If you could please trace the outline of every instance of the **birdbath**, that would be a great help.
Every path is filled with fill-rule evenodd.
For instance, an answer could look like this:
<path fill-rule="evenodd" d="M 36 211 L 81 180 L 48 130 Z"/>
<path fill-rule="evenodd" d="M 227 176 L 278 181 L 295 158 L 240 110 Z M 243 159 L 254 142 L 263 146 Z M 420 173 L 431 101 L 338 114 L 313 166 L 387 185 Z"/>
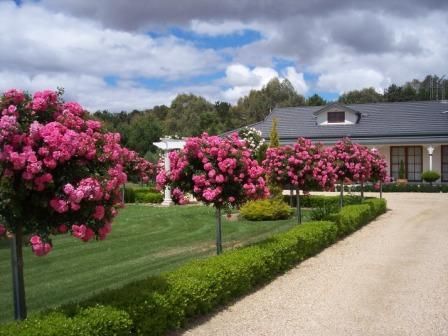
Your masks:
<path fill-rule="evenodd" d="M 167 175 L 170 171 L 170 167 L 169 152 L 173 150 L 182 149 L 185 145 L 185 140 L 180 139 L 162 138 L 160 142 L 155 142 L 154 145 L 161 149 L 164 153 L 165 172 Z M 173 204 L 171 196 L 171 188 L 167 185 L 164 192 L 164 199 L 161 205 L 164 206 L 169 206 Z"/>

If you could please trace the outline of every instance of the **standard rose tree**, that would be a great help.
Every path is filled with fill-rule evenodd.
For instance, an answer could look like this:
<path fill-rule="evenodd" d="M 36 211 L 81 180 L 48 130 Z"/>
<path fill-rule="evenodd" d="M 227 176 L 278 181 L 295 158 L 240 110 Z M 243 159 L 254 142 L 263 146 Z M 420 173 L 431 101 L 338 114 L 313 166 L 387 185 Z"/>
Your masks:
<path fill-rule="evenodd" d="M 299 138 L 293 146 L 286 146 L 268 149 L 263 164 L 269 177 L 281 185 L 291 185 L 295 187 L 297 191 L 297 208 L 298 222 L 301 223 L 301 210 L 300 205 L 299 190 L 307 191 L 313 188 L 319 188 L 323 190 L 329 190 L 333 188 L 336 180 L 336 175 L 332 157 L 328 151 L 324 150 L 322 146 L 314 144 L 309 139 Z"/>
<path fill-rule="evenodd" d="M 343 196 L 344 182 L 356 182 L 361 184 L 361 189 L 363 189 L 363 184 L 371 179 L 371 168 L 372 155 L 370 151 L 367 147 L 354 143 L 348 138 L 344 138 L 336 143 L 330 150 L 331 155 L 335 157 L 335 164 L 337 168 L 338 180 L 341 186 L 340 201 L 340 207 L 343 207 Z"/>
<path fill-rule="evenodd" d="M 390 181 L 389 180 L 387 168 L 387 163 L 384 157 L 380 154 L 378 150 L 372 148 L 371 153 L 371 172 L 370 181 L 374 183 L 374 187 L 379 189 L 380 193 L 380 198 L 382 198 L 382 183 Z"/>
<path fill-rule="evenodd" d="M 27 237 L 34 254 L 41 256 L 50 252 L 52 248 L 51 235 L 69 232 L 75 237 L 83 241 L 88 241 L 95 238 L 104 239 L 111 230 L 111 222 L 121 204 L 120 188 L 127 180 L 127 171 L 146 179 L 153 170 L 151 166 L 133 152 L 121 147 L 119 134 L 106 133 L 102 131 L 100 122 L 91 120 L 79 104 L 72 102 L 63 103 L 60 92 L 48 91 L 38 92 L 31 96 L 14 89 L 6 92 L 0 97 L 0 177 L 1 181 L 0 194 L 0 214 L 2 221 L 0 228 L 0 235 L 7 231 L 11 234 L 16 245 L 15 251 L 21 260 L 21 246 L 23 237 Z"/>
<path fill-rule="evenodd" d="M 240 205 L 250 199 L 262 198 L 269 194 L 263 177 L 264 171 L 251 156 L 251 152 L 244 140 L 239 139 L 236 133 L 227 138 L 222 138 L 204 133 L 199 137 L 188 138 L 183 149 L 177 152 L 171 152 L 169 156 L 171 168 L 168 177 L 162 169 L 156 178 L 159 188 L 163 188 L 168 183 L 173 190 L 173 197 L 176 193 L 178 200 L 182 197 L 182 193 L 191 193 L 195 198 L 204 203 L 213 205 L 216 209 L 217 223 L 217 254 L 222 253 L 221 232 L 221 209 Z"/>

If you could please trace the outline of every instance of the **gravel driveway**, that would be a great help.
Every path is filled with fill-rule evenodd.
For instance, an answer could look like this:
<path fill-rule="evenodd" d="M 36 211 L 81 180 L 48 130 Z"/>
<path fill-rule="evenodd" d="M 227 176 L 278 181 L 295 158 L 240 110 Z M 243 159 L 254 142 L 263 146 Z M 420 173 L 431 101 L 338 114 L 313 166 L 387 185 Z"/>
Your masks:
<path fill-rule="evenodd" d="M 448 198 L 446 194 L 392 193 L 386 195 L 390 211 L 351 236 L 327 249 L 317 256 L 306 261 L 263 288 L 228 307 L 201 324 L 186 331 L 182 335 L 320 335 L 425 335 L 448 335 Z"/>

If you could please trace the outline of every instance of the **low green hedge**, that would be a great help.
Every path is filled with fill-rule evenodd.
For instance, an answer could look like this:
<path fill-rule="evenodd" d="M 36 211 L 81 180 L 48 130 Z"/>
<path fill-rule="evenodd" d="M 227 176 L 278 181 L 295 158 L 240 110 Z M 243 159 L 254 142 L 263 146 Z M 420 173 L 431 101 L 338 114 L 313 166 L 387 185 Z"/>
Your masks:
<path fill-rule="evenodd" d="M 132 328 L 132 322 L 129 318 L 129 314 L 124 311 L 109 307 L 96 306 L 78 310 L 80 311 L 72 318 L 68 317 L 60 312 L 52 312 L 45 315 L 33 317 L 21 322 L 15 322 L 1 325 L 0 330 L 0 336 L 75 336 L 113 336 L 130 335 Z"/>
<path fill-rule="evenodd" d="M 362 204 L 356 205 L 352 205 L 344 206 L 339 213 L 332 215 L 334 220 L 339 228 L 340 235 L 344 236 L 355 231 L 372 220 L 379 214 L 386 212 L 386 202 L 382 199 L 366 199 Z"/>
<path fill-rule="evenodd" d="M 254 221 L 273 220 L 288 219 L 293 215 L 294 211 L 288 204 L 280 200 L 265 199 L 265 200 L 250 201 L 243 205 L 240 209 L 240 213 L 242 217 L 248 220 Z"/>
<path fill-rule="evenodd" d="M 307 208 L 315 208 L 333 206 L 339 206 L 339 202 L 340 198 L 339 196 L 331 196 L 309 195 L 301 195 L 300 198 L 301 206 Z M 362 202 L 362 198 L 359 196 L 354 196 L 348 195 L 344 197 L 344 205 L 360 204 Z M 286 203 L 290 204 L 290 195 L 284 195 L 283 199 Z M 296 196 L 292 196 L 292 206 L 295 208 L 297 203 Z"/>
<path fill-rule="evenodd" d="M 127 313 L 132 321 L 131 333 L 139 335 L 164 335 L 167 331 L 183 326 L 189 318 L 208 313 L 217 307 L 251 291 L 258 286 L 266 283 L 303 260 L 318 253 L 341 237 L 355 230 L 386 210 L 385 200 L 373 199 L 360 204 L 344 207 L 340 213 L 334 215 L 334 221 L 322 221 L 310 222 L 297 226 L 286 232 L 274 235 L 271 239 L 246 247 L 229 251 L 221 255 L 191 262 L 171 272 L 128 284 L 121 288 L 106 290 L 82 302 L 70 304 L 54 310 L 63 323 L 76 320 L 86 315 L 86 308 L 99 304 L 121 310 Z M 71 336 L 71 322 L 67 323 L 68 333 L 58 322 L 55 329 Z M 104 331 L 103 335 L 119 334 L 111 325 L 111 330 Z M 2 327 L 3 335 L 13 336 L 17 334 Z M 53 314 L 52 313 L 33 323 L 40 323 Z"/>

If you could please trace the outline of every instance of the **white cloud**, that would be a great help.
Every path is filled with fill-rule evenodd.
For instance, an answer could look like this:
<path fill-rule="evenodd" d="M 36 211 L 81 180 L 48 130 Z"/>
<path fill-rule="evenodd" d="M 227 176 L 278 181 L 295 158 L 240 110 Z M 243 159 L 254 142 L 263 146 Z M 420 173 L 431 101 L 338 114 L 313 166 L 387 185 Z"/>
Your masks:
<path fill-rule="evenodd" d="M 253 69 L 241 64 L 232 64 L 227 67 L 226 74 L 225 83 L 231 87 L 226 89 L 223 93 L 224 98 L 232 102 L 236 102 L 241 97 L 248 94 L 251 90 L 260 89 L 267 84 L 272 79 L 277 77 L 280 80 L 287 79 L 291 82 L 293 86 L 300 94 L 304 94 L 307 90 L 308 87 L 304 79 L 303 73 L 298 73 L 294 67 L 287 67 L 282 77 L 275 69 L 268 67 L 254 67 Z"/>
<path fill-rule="evenodd" d="M 289 80 L 295 89 L 298 93 L 303 95 L 307 93 L 308 89 L 308 86 L 304 78 L 304 74 L 302 73 L 298 73 L 294 67 L 287 67 L 285 72 L 284 77 Z"/>
<path fill-rule="evenodd" d="M 205 73 L 218 68 L 222 61 L 220 56 L 212 50 L 200 50 L 187 43 L 173 37 L 153 39 L 149 35 L 138 33 L 132 33 L 109 29 L 105 29 L 100 25 L 92 21 L 79 19 L 63 14 L 55 14 L 32 4 L 17 7 L 12 3 L 0 3 L 0 44 L 2 48 L 0 55 L 0 64 L 8 64 L 10 68 L 14 68 L 34 73 L 53 71 L 94 74 L 100 76 L 112 74 L 125 77 L 138 76 L 151 76 L 168 78 L 172 79 Z"/>
<path fill-rule="evenodd" d="M 342 69 L 338 71 L 334 70 L 332 72 L 321 75 L 318 80 L 317 85 L 318 88 L 326 91 L 335 91 L 341 94 L 348 91 L 369 87 L 373 87 L 378 92 L 382 92 L 383 88 L 387 86 L 387 82 L 382 74 L 371 69 L 364 69 Z"/>

